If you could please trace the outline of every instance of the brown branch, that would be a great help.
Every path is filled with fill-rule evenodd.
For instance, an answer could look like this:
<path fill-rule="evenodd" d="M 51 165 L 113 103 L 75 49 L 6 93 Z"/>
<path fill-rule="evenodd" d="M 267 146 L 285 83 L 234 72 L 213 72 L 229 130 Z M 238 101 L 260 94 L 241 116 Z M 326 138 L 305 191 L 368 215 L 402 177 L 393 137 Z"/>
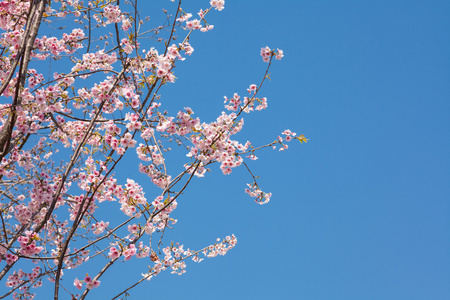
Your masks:
<path fill-rule="evenodd" d="M 24 44 L 23 55 L 20 55 L 21 63 L 17 81 L 15 98 L 14 99 L 11 112 L 6 123 L 3 127 L 0 133 L 0 163 L 5 156 L 9 153 L 10 144 L 13 130 L 17 117 L 16 107 L 21 104 L 21 97 L 20 93 L 24 86 L 28 69 L 28 65 L 30 61 L 30 56 L 33 49 L 34 42 L 39 29 L 44 11 L 47 4 L 47 0 L 40 0 L 40 1 L 35 13 L 30 7 L 30 14 L 28 18 L 27 29 L 30 31 L 25 33 L 24 37 Z M 19 60 L 16 60 L 14 64 L 14 68 L 10 73 L 0 89 L 0 94 L 2 94 L 4 90 L 9 83 L 10 79 L 7 79 L 13 74 Z"/>

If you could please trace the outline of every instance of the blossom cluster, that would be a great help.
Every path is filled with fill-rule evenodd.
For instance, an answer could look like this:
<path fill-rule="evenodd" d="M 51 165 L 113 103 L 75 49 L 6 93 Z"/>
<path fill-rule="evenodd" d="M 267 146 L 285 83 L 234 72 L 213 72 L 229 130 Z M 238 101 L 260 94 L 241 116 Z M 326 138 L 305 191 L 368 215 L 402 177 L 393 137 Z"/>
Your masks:
<path fill-rule="evenodd" d="M 225 1 L 223 0 L 211 0 L 210 2 L 211 6 L 215 8 L 215 9 L 220 11 L 224 9 L 224 7 Z"/>
<path fill-rule="evenodd" d="M 226 103 L 225 108 L 231 111 L 236 111 L 242 109 L 243 112 L 248 113 L 255 110 L 259 111 L 268 108 L 267 101 L 267 97 L 259 98 L 255 97 L 257 91 L 257 87 L 255 84 L 251 84 L 247 90 L 250 94 L 254 94 L 250 97 L 244 97 L 242 102 L 240 96 L 236 93 L 234 93 L 233 97 L 229 99 L 225 95 L 224 99 L 224 103 Z"/>
<path fill-rule="evenodd" d="M 8 288 L 12 289 L 19 290 L 19 292 L 13 292 L 13 299 L 17 300 L 22 299 L 34 299 L 36 294 L 30 293 L 30 287 L 37 288 L 42 287 L 42 281 L 38 279 L 40 276 L 42 271 L 40 267 L 38 265 L 32 269 L 30 273 L 27 273 L 20 269 L 16 271 L 9 275 L 5 284 Z M 26 283 L 30 283 L 27 286 Z"/>
<path fill-rule="evenodd" d="M 271 57 L 274 56 L 277 60 L 281 60 L 282 57 L 284 57 L 284 53 L 283 50 L 279 49 L 276 50 L 278 51 L 272 50 L 267 46 L 263 48 L 261 48 L 260 54 L 262 57 L 264 62 L 269 62 Z"/>
<path fill-rule="evenodd" d="M 26 236 L 21 236 L 17 239 L 20 244 L 20 248 L 21 246 L 20 253 L 22 255 L 29 256 L 33 256 L 39 253 L 43 250 L 43 246 L 36 246 L 36 245 L 35 241 L 39 239 L 39 238 L 36 233 L 31 232 L 27 231 L 29 232 L 26 232 Z"/>
<path fill-rule="evenodd" d="M 272 195 L 272 193 L 266 193 L 261 190 L 260 189 L 255 183 L 251 184 L 247 184 L 248 188 L 244 190 L 250 197 L 254 197 L 255 198 L 255 202 L 262 205 L 267 203 L 269 202 Z"/>
<path fill-rule="evenodd" d="M 184 260 L 190 258 L 195 262 L 200 262 L 204 259 L 199 257 L 200 253 L 206 257 L 211 258 L 220 255 L 225 255 L 228 251 L 236 246 L 237 242 L 236 236 L 232 235 L 224 238 L 222 241 L 218 238 L 215 244 L 209 246 L 197 251 L 193 251 L 189 249 L 185 250 L 183 245 L 175 244 L 177 245 L 165 247 L 163 250 L 164 257 L 160 257 L 153 252 L 151 253 L 150 257 L 154 264 L 148 273 L 143 273 L 142 276 L 148 280 L 157 275 L 162 271 L 169 268 L 173 271 L 170 273 L 181 275 L 186 273 L 186 264 Z"/>
<path fill-rule="evenodd" d="M 98 280 L 93 280 L 89 275 L 85 275 L 87 276 L 82 280 L 80 281 L 77 277 L 74 281 L 74 285 L 77 289 L 81 289 L 84 283 L 86 284 L 86 288 L 90 290 L 91 289 L 98 287 L 100 285 L 100 281 Z"/>
<path fill-rule="evenodd" d="M 75 270 L 94 258 L 106 265 L 94 275 L 73 276 L 73 289 L 82 290 L 85 296 L 91 289 L 100 287 L 100 278 L 110 265 L 118 260 L 127 262 L 134 259 L 149 258 L 151 264 L 144 278 L 149 279 L 166 269 L 180 275 L 186 272 L 187 258 L 199 263 L 205 257 L 224 255 L 237 244 L 236 236 L 232 235 L 200 250 L 187 250 L 181 245 L 163 241 L 164 233 L 178 223 L 172 216 L 193 176 L 204 177 L 210 166 L 216 164 L 224 176 L 229 174 L 235 169 L 257 158 L 255 154 L 260 148 L 281 145 L 280 150 L 287 149 L 287 143 L 294 139 L 307 142 L 304 136 L 285 130 L 274 143 L 255 148 L 250 141 L 240 141 L 236 136 L 244 127 L 243 116 L 268 108 L 267 98 L 258 95 L 262 84 L 249 84 L 246 95 L 235 93 L 224 101 L 225 111 L 219 111 L 216 118 L 206 122 L 196 115 L 193 109 L 184 104 L 176 108 L 174 115 L 168 101 L 161 99 L 161 91 L 175 82 L 175 67 L 193 53 L 192 40 L 196 30 L 206 32 L 215 28 L 205 20 L 208 12 L 224 10 L 225 0 L 209 0 L 210 7 L 197 13 L 198 18 L 192 18 L 193 14 L 179 9 L 173 17 L 167 14 L 169 22 L 146 32 L 145 22 L 128 2 L 63 0 L 53 1 L 32 1 L 6 0 L 0 2 L 0 43 L 3 49 L 0 61 L 1 93 L 5 102 L 0 105 L 0 209 L 2 216 L 0 239 L 0 262 L 3 266 L 0 279 L 7 278 L 6 285 L 14 299 L 31 299 L 35 296 L 29 290 L 51 281 L 57 290 L 64 279 L 73 275 Z M 255 180 L 245 191 L 260 204 L 267 203 L 272 194 L 261 191 Z M 283 50 L 264 47 L 260 53 L 266 63 L 283 57 Z M 74 21 L 62 35 L 53 29 L 61 18 Z M 134 171 L 130 162 L 139 162 L 138 171 L 148 177 L 126 178 L 125 173 Z M 174 157 L 180 153 L 178 170 L 167 153 L 175 142 L 181 150 L 170 152 Z M 184 38 L 172 36 L 177 27 L 186 29 Z M 72 298 L 78 298 L 69 287 L 63 286 Z M 162 42 L 153 48 L 148 41 Z M 0 298 L 9 296 L 0 292 Z M 171 32 L 168 37 L 160 33 Z M 118 164 L 127 166 L 120 170 Z"/>

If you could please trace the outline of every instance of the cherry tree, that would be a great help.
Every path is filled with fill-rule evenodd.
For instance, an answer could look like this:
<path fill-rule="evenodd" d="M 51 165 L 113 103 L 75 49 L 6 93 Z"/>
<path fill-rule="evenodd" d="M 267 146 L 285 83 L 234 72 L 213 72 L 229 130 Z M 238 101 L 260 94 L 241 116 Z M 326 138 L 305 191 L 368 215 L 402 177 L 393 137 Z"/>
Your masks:
<path fill-rule="evenodd" d="M 184 191 L 194 178 L 206 176 L 215 163 L 224 175 L 229 175 L 236 166 L 245 168 L 253 180 L 242 188 L 258 204 L 268 203 L 272 194 L 262 190 L 246 162 L 257 159 L 256 152 L 267 147 L 285 151 L 290 140 L 307 141 L 305 137 L 287 129 L 264 145 L 254 145 L 249 141 L 237 141 L 234 136 L 244 128 L 243 115 L 256 113 L 267 108 L 267 99 L 259 95 L 272 63 L 283 56 L 283 50 L 263 47 L 260 54 L 267 67 L 258 84 L 245 84 L 243 96 L 237 93 L 224 99 L 224 109 L 213 122 L 202 122 L 184 102 L 177 115 L 168 115 L 160 89 L 171 88 L 176 82 L 175 67 L 195 52 L 191 40 L 207 38 L 207 33 L 215 27 L 207 21 L 207 14 L 224 9 L 224 0 L 203 1 L 209 6 L 192 13 L 182 10 L 181 1 L 166 4 L 172 9 L 163 10 L 166 18 L 159 26 L 152 28 L 148 18 L 140 14 L 137 0 L 5 0 L 0 3 L 1 50 L 0 69 L 0 222 L 0 281 L 3 286 L 0 298 L 32 299 L 44 289 L 53 289 L 54 299 L 85 299 L 93 289 L 112 288 L 101 278 L 115 263 L 145 258 L 146 268 L 138 271 L 133 285 L 115 292 L 114 299 L 123 298 L 134 287 L 166 270 L 176 274 L 183 274 L 188 260 L 199 262 L 206 258 L 225 254 L 238 243 L 234 235 L 227 236 L 202 249 L 192 250 L 182 245 L 164 240 L 164 231 L 177 227 L 171 213 L 176 209 Z M 144 182 L 121 176 L 118 166 L 137 161 L 134 167 L 148 179 Z M 165 159 L 173 146 L 177 148 L 179 169 L 170 169 Z M 88 276 L 82 266 L 95 259 L 102 267 L 89 269 Z M 151 42 L 152 47 L 141 47 L 143 38 Z"/>

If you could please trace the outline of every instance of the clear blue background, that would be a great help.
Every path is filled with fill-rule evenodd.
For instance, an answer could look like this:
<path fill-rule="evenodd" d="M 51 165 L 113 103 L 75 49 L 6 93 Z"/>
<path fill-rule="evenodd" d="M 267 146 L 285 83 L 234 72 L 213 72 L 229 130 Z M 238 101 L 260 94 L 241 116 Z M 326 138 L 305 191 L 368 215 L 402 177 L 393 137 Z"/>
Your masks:
<path fill-rule="evenodd" d="M 269 110 L 245 116 L 244 132 L 238 136 L 243 141 L 250 139 L 256 145 L 271 141 L 286 127 L 311 139 L 307 144 L 292 143 L 286 152 L 267 150 L 259 154 L 260 160 L 249 163 L 254 173 L 261 176 L 262 189 L 273 192 L 273 200 L 265 206 L 257 206 L 243 193 L 244 183 L 252 181 L 244 169 L 235 171 L 229 176 L 222 176 L 215 165 L 214 173 L 195 182 L 180 200 L 176 215 L 179 222 L 166 238 L 198 249 L 232 232 L 238 237 L 238 245 L 225 256 L 189 264 L 185 276 L 162 274 L 131 292 L 138 299 L 450 299 L 450 143 L 449 139 L 450 121 L 450 1 L 288 1 L 226 1 L 225 11 L 212 13 L 207 19 L 216 26 L 210 33 L 194 33 L 191 40 L 196 52 L 176 69 L 177 83 L 162 90 L 163 100 L 179 108 L 190 106 L 203 121 L 212 121 L 222 110 L 223 95 L 243 94 L 250 83 L 258 83 L 266 67 L 259 55 L 260 47 L 283 48 L 286 57 L 273 65 L 271 79 L 260 92 L 269 99 Z M 207 1 L 186 1 L 182 8 L 195 14 L 200 7 L 206 8 Z M 131 275 L 140 268 L 127 271 Z M 139 4 L 145 16 L 144 4 Z"/>

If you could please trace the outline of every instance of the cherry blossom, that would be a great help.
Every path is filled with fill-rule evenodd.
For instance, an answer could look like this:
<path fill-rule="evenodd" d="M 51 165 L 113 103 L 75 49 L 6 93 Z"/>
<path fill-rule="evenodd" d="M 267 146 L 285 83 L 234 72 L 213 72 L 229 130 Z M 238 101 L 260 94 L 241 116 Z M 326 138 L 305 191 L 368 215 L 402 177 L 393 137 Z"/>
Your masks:
<path fill-rule="evenodd" d="M 237 167 L 247 171 L 253 180 L 244 191 L 260 205 L 269 202 L 272 194 L 261 190 L 249 165 L 263 160 L 261 149 L 271 146 L 284 152 L 292 140 L 307 142 L 306 138 L 287 129 L 260 147 L 240 138 L 246 121 L 260 111 L 268 108 L 268 99 L 261 94 L 271 64 L 284 56 L 283 50 L 264 47 L 259 51 L 267 68 L 260 82 L 243 84 L 242 89 L 224 96 L 224 106 L 214 117 L 198 115 L 182 98 L 175 110 L 170 109 L 163 90 L 174 87 L 178 75 L 176 67 L 193 54 L 196 40 L 215 27 L 207 21 L 211 12 L 224 10 L 225 0 L 212 0 L 194 14 L 170 2 L 171 10 L 163 10 L 167 22 L 151 29 L 152 23 L 136 9 L 136 1 L 89 1 L 67 0 L 31 1 L 6 0 L 0 2 L 0 18 L 2 57 L 0 61 L 0 93 L 4 99 L 0 105 L 0 208 L 2 222 L 0 238 L 0 281 L 4 278 L 6 289 L 0 292 L 0 297 L 11 296 L 15 299 L 40 299 L 39 288 L 51 286 L 55 299 L 84 299 L 96 288 L 108 291 L 112 287 L 101 277 L 115 264 L 116 269 L 130 265 L 129 261 L 140 260 L 142 265 L 131 287 L 116 291 L 119 298 L 135 286 L 165 271 L 180 275 L 187 272 L 191 260 L 198 263 L 205 259 L 223 255 L 236 246 L 237 238 L 232 234 L 194 251 L 181 244 L 167 241 L 165 232 L 179 227 L 174 211 L 185 203 L 184 192 L 197 177 L 206 177 L 210 171 L 232 176 Z M 133 172 L 145 175 L 127 178 Z M 64 23 L 62 31 L 53 29 Z"/>
<path fill-rule="evenodd" d="M 223 0 L 211 0 L 210 3 L 215 9 L 220 11 L 224 9 L 224 7 L 225 1 Z"/>

